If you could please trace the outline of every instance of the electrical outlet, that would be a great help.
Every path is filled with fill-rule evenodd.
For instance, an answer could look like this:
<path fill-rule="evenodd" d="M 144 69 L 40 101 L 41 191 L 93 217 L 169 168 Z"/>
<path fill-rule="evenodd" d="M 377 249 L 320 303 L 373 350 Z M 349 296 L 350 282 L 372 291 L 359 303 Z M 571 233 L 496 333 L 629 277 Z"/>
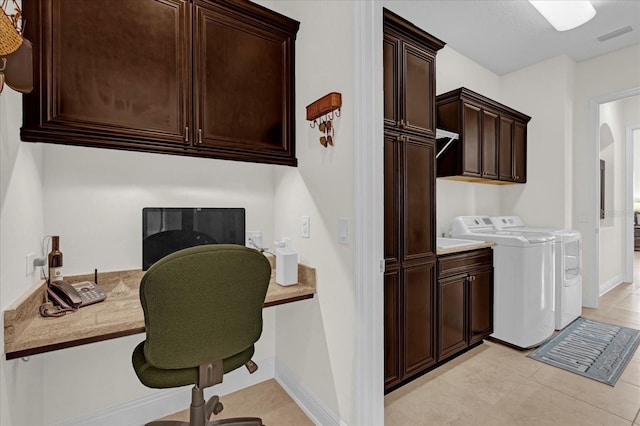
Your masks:
<path fill-rule="evenodd" d="M 302 216 L 301 221 L 301 236 L 304 238 L 310 238 L 310 220 L 309 216 Z"/>
<path fill-rule="evenodd" d="M 26 275 L 29 276 L 33 274 L 35 270 L 35 264 L 34 264 L 36 257 L 35 253 L 31 253 L 27 255 L 26 256 Z"/>
<path fill-rule="evenodd" d="M 349 219 L 343 217 L 338 219 L 338 243 L 345 245 L 349 245 L 350 241 Z"/>
<path fill-rule="evenodd" d="M 246 246 L 252 248 L 256 249 L 260 249 L 264 247 L 263 244 L 263 239 L 262 232 L 260 231 L 247 231 L 246 234 Z"/>

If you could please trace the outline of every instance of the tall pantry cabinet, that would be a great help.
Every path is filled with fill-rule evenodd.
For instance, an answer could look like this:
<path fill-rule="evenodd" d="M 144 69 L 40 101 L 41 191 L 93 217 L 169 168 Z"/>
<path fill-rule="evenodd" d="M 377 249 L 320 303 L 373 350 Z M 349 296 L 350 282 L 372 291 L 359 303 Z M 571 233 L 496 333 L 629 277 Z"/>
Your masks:
<path fill-rule="evenodd" d="M 435 197 L 435 64 L 436 52 L 444 47 L 444 43 L 404 19 L 385 9 L 384 14 L 383 64 L 384 68 L 384 253 L 385 259 L 384 300 L 385 360 L 384 373 L 386 391 L 428 368 L 436 362 L 436 302 Z"/>

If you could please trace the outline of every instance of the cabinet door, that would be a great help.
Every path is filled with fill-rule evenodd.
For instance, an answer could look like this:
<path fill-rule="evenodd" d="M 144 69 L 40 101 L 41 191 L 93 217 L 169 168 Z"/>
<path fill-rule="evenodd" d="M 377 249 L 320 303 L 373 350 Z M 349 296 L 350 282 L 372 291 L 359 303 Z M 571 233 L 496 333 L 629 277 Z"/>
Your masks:
<path fill-rule="evenodd" d="M 433 54 L 410 44 L 403 43 L 403 72 L 402 87 L 404 112 L 403 110 L 404 123 L 400 126 L 406 130 L 432 137 L 435 136 L 435 58 Z"/>
<path fill-rule="evenodd" d="M 387 269 L 393 264 L 397 264 L 400 260 L 401 210 L 401 166 L 400 161 L 401 151 L 400 136 L 385 133 L 384 140 L 384 256 Z"/>
<path fill-rule="evenodd" d="M 385 33 L 383 41 L 383 65 L 384 69 L 383 74 L 384 106 L 384 124 L 393 127 L 397 127 L 399 122 L 400 99 L 399 92 L 400 88 L 399 75 L 399 69 L 400 63 L 399 59 L 400 41 L 397 37 Z"/>
<path fill-rule="evenodd" d="M 490 335 L 493 331 L 493 275 L 492 268 L 480 271 L 475 271 L 471 273 L 469 279 L 470 331 L 469 344 L 475 343 Z"/>
<path fill-rule="evenodd" d="M 29 23 L 27 37 L 34 41 L 34 60 L 39 75 L 35 75 L 36 86 L 33 92 L 25 96 L 24 111 L 23 140 L 27 140 L 137 149 L 143 145 L 174 147 L 181 150 L 185 142 L 190 112 L 190 20 L 188 10 L 190 6 L 186 0 L 143 0 L 118 2 L 116 7 L 110 0 L 96 0 L 81 2 L 70 0 L 30 0 L 25 3 L 25 15 Z"/>
<path fill-rule="evenodd" d="M 424 260 L 435 257 L 435 146 L 433 141 L 404 136 L 403 149 L 402 185 L 404 189 L 403 200 L 403 261 Z"/>
<path fill-rule="evenodd" d="M 402 379 L 400 363 L 401 359 L 400 355 L 401 343 L 401 316 L 400 269 L 386 271 L 384 277 L 384 386 L 387 388 L 396 384 Z"/>
<path fill-rule="evenodd" d="M 407 267 L 404 271 L 403 295 L 404 309 L 404 377 L 408 377 L 421 371 L 435 363 L 435 345 L 434 332 L 436 323 L 435 312 L 435 262 L 429 262 L 424 264 Z"/>
<path fill-rule="evenodd" d="M 194 144 L 199 148 L 219 152 L 227 158 L 259 161 L 266 159 L 275 163 L 295 165 L 294 120 L 293 51 L 295 34 L 278 29 L 263 18 L 246 14 L 243 8 L 237 9 L 231 4 L 212 3 L 199 0 L 195 0 L 193 65 L 194 69 Z"/>
<path fill-rule="evenodd" d="M 444 278 L 439 280 L 438 287 L 439 292 L 438 297 L 439 312 L 438 317 L 438 359 L 441 360 L 467 346 L 467 332 L 466 299 L 467 275 L 460 275 Z"/>
<path fill-rule="evenodd" d="M 512 144 L 513 156 L 513 174 L 515 182 L 520 183 L 526 183 L 527 167 L 526 168 L 527 157 L 526 124 L 515 122 Z"/>
<path fill-rule="evenodd" d="M 499 179 L 502 181 L 513 181 L 513 163 L 512 150 L 513 128 L 514 121 L 508 117 L 500 116 L 499 147 Z"/>
<path fill-rule="evenodd" d="M 492 112 L 482 109 L 482 177 L 490 179 L 498 179 L 498 115 Z"/>
<path fill-rule="evenodd" d="M 462 137 L 463 149 L 463 174 L 466 176 L 473 176 L 480 177 L 481 175 L 481 108 L 464 102 L 462 115 L 463 119 L 463 133 Z"/>

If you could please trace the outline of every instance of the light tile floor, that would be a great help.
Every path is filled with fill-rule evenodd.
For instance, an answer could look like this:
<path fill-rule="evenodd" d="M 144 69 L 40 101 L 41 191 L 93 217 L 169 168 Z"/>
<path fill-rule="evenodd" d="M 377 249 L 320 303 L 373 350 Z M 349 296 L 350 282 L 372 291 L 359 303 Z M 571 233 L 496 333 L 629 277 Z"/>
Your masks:
<path fill-rule="evenodd" d="M 260 417 L 264 425 L 271 426 L 314 426 L 312 422 L 281 387 L 275 380 L 271 379 L 234 393 L 221 397 L 221 401 L 224 406 L 223 411 L 217 415 L 213 416 L 211 420 L 216 420 L 234 417 Z M 163 420 L 174 420 L 187 421 L 189 417 L 188 409 L 162 419 Z"/>
<path fill-rule="evenodd" d="M 385 401 L 385 426 L 433 425 L 476 425 L 480 426 L 523 425 L 640 425 L 640 349 L 635 355 L 614 387 L 526 358 L 527 351 L 519 351 L 497 343 L 486 342 L 467 353 L 386 396 Z M 636 253 L 634 283 L 622 284 L 601 297 L 599 309 L 583 308 L 583 317 L 640 329 L 640 254 Z"/>
<path fill-rule="evenodd" d="M 385 396 L 385 426 L 449 425 L 489 426 L 512 425 L 554 425 L 572 426 L 607 425 L 640 425 L 640 349 L 635 355 L 614 387 L 555 368 L 526 357 L 527 351 L 519 351 L 494 342 L 486 342 L 478 347 Z M 271 380 L 221 398 L 226 408 L 218 417 L 260 415 L 266 425 L 292 426 L 313 424 L 275 381 Z M 636 253 L 634 283 L 623 284 L 601 297 L 599 309 L 583 309 L 583 317 L 640 329 L 640 253 Z M 186 419 L 186 412 L 176 414 L 172 419 Z"/>

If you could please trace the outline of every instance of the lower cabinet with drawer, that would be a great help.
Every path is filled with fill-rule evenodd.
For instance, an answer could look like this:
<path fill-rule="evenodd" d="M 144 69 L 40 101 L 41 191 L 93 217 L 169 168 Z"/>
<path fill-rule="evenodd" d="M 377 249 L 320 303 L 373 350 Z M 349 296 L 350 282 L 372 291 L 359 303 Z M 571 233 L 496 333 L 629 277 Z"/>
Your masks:
<path fill-rule="evenodd" d="M 491 334 L 493 330 L 493 253 L 491 247 L 467 252 L 450 254 L 438 256 L 438 277 L 437 294 L 438 308 L 437 331 L 438 339 L 437 343 L 438 363 L 475 344 Z"/>

